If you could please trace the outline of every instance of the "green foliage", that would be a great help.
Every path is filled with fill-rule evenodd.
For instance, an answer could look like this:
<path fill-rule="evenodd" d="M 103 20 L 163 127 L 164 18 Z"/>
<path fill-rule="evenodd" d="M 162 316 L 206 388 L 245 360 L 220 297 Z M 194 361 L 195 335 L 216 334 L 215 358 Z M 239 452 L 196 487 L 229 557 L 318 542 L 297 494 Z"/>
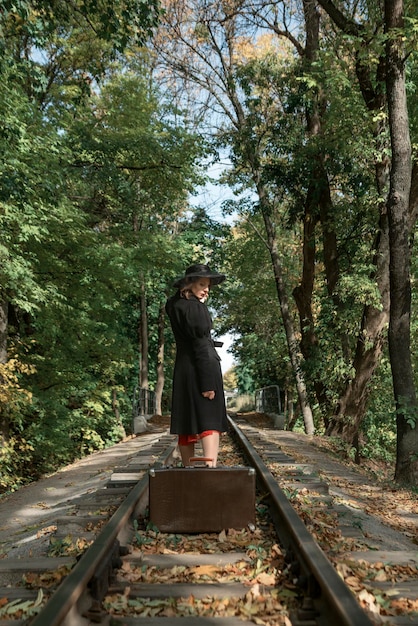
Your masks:
<path fill-rule="evenodd" d="M 371 459 L 380 460 L 392 465 L 394 464 L 396 457 L 396 425 L 392 415 L 385 415 L 383 420 L 380 415 L 368 411 L 361 429 L 364 437 L 361 437 L 360 452 L 361 456 Z"/>
<path fill-rule="evenodd" d="M 115 49 L 121 51 L 125 49 L 128 42 L 133 40 L 141 45 L 150 35 L 157 23 L 160 9 L 160 4 L 158 0 L 126 0 L 119 2 L 102 1 L 98 3 L 94 0 L 77 1 L 71 4 L 43 0 L 10 2 L 9 0 L 3 0 L 0 5 L 3 20 L 9 20 L 9 26 L 27 37 L 31 37 L 36 44 L 41 45 L 49 41 L 53 33 L 60 28 L 68 28 L 81 27 L 90 32 L 90 36 L 97 37 L 111 42 Z"/>
<path fill-rule="evenodd" d="M 411 404 L 410 398 L 402 397 L 397 397 L 398 406 L 396 412 L 398 416 L 401 416 L 411 429 L 416 429 L 418 422 L 418 408 L 415 404 Z"/>
<path fill-rule="evenodd" d="M 371 4 L 359 19 L 370 36 L 368 47 L 358 38 L 340 35 L 323 20 L 321 47 L 311 64 L 277 41 L 263 48 L 231 40 L 229 63 L 234 64 L 224 83 L 232 90 L 220 96 L 224 107 L 230 92 L 238 98 L 210 147 L 194 129 L 186 113 L 170 104 L 170 92 L 159 93 L 153 81 L 154 58 L 136 46 L 148 38 L 160 16 L 160 2 L 139 0 L 65 3 L 20 0 L 0 3 L 0 77 L 3 87 L 0 99 L 0 295 L 9 306 L 8 361 L 1 369 L 0 396 L 5 439 L 1 489 L 13 489 L 24 480 L 23 469 L 34 477 L 80 456 L 118 441 L 131 426 L 131 393 L 138 381 L 140 297 L 146 295 L 149 329 L 150 386 L 155 388 L 158 341 L 158 317 L 174 278 L 193 262 L 207 261 L 228 274 L 228 282 L 211 296 L 217 334 L 234 331 L 237 386 L 242 394 L 273 383 L 293 393 L 294 383 L 263 221 L 267 213 L 275 230 L 291 320 L 299 331 L 312 325 L 315 337 L 302 367 L 311 398 L 322 385 L 326 401 L 315 419 L 328 418 L 355 372 L 353 360 L 365 307 L 382 308 L 375 280 L 375 244 L 384 189 L 376 190 L 376 165 L 390 159 L 386 110 L 367 111 L 356 83 L 356 62 L 372 69 L 373 87 L 380 88 L 377 69 L 385 35 L 372 23 L 380 8 Z M 190 209 L 188 198 L 203 180 L 195 162 L 225 147 L 231 164 L 222 180 L 240 195 L 224 204 L 225 214 L 239 215 L 232 229 L 211 219 L 203 208 Z M 390 375 L 385 358 L 370 383 L 370 404 L 364 421 L 362 451 L 392 455 L 395 427 Z M 313 319 L 299 319 L 292 293 L 301 284 L 304 215 L 308 206 L 315 229 L 315 261 L 311 307 Z M 407 67 L 413 147 L 418 148 L 416 90 L 417 79 L 416 10 L 408 5 L 407 27 L 408 51 Z M 330 294 L 325 262 L 325 236 L 335 236 L 339 280 Z M 200 22 L 193 32 L 199 43 L 199 54 L 214 57 L 209 29 Z M 173 337 L 166 327 L 165 375 L 167 399 L 174 359 Z M 320 214 L 325 179 L 331 192 L 327 215 Z M 320 133 L 306 126 L 320 113 Z M 414 313 L 412 331 L 414 346 L 418 329 Z M 415 425 L 415 414 L 407 414 L 410 426 Z"/>
<path fill-rule="evenodd" d="M 7 620 L 17 620 L 24 616 L 24 619 L 32 618 L 40 612 L 44 603 L 44 593 L 41 588 L 38 592 L 36 599 L 32 600 L 13 600 L 2 605 L 0 609 L 0 618 Z"/>
<path fill-rule="evenodd" d="M 258 388 L 273 384 L 283 387 L 284 381 L 288 382 L 290 370 L 285 336 L 283 331 L 275 284 L 271 272 L 271 262 L 263 242 L 259 236 L 262 226 L 257 216 L 249 216 L 247 220 L 234 228 L 233 237 L 227 243 L 225 249 L 227 262 L 225 269 L 229 279 L 222 289 L 224 300 L 220 317 L 226 329 L 232 330 L 237 335 L 233 345 L 234 360 L 237 362 L 236 369 L 239 393 L 252 393 Z M 293 263 L 289 258 L 289 269 Z M 287 254 L 283 247 L 283 255 Z"/>
<path fill-rule="evenodd" d="M 237 379 L 235 369 L 236 368 L 232 367 L 226 372 L 225 373 L 223 377 L 223 382 L 225 391 L 229 391 L 232 392 L 237 389 Z"/>
<path fill-rule="evenodd" d="M 392 465 L 394 464 L 396 457 L 396 429 L 394 424 L 387 420 L 383 422 L 375 415 L 371 414 L 366 416 L 362 430 L 366 436 L 366 441 L 360 445 L 360 454 L 364 457 L 377 460 L 382 460 Z"/>
<path fill-rule="evenodd" d="M 132 426 L 131 394 L 138 377 L 138 301 L 144 281 L 149 294 L 150 352 L 155 364 L 157 347 L 156 322 L 165 291 L 181 263 L 195 252 L 185 237 L 176 241 L 177 219 L 187 211 L 187 195 L 195 182 L 201 181 L 194 162 L 205 150 L 198 137 L 189 132 L 180 112 L 167 105 L 152 85 L 147 58 L 132 47 L 127 57 L 117 53 L 128 41 L 133 45 L 155 22 L 157 3 L 132 2 L 126 3 L 101 3 L 100 7 L 87 2 L 73 7 L 81 12 L 78 24 L 69 6 L 37 3 L 39 21 L 34 24 L 34 6 L 24 2 L 6 7 L 0 19 L 4 53 L 0 66 L 3 89 L 0 101 L 0 153 L 2 157 L 0 194 L 0 293 L 9 310 L 9 324 L 0 349 L 8 352 L 0 387 L 2 434 L 4 438 L 0 491 L 9 489 L 89 453 L 119 441 Z M 26 63 L 19 61 L 24 45 L 29 53 Z M 100 36 L 91 39 L 91 28 Z M 100 92 L 93 91 L 100 80 Z"/>
<path fill-rule="evenodd" d="M 227 409 L 236 412 L 247 412 L 254 411 L 255 405 L 254 394 L 246 393 L 245 392 L 238 395 L 232 397 L 228 399 L 227 405 Z M 246 385 L 241 383 L 242 388 L 245 388 Z"/>
<path fill-rule="evenodd" d="M 0 450 L 0 493 L 14 491 L 27 482 L 31 481 L 31 475 L 28 471 L 33 461 L 34 448 L 32 443 L 18 435 L 10 437 L 8 441 L 3 443 Z"/>
<path fill-rule="evenodd" d="M 228 301 L 223 310 L 224 328 L 232 328 L 237 336 L 234 346 L 237 374 L 249 372 L 255 386 L 278 383 L 290 390 L 294 384 L 273 281 L 271 260 L 266 250 L 268 243 L 262 217 L 266 212 L 276 235 L 283 282 L 287 293 L 291 319 L 300 339 L 300 331 L 305 330 L 303 371 L 312 403 L 316 395 L 321 398 L 321 411 L 316 411 L 319 429 L 332 416 L 341 396 L 356 373 L 355 360 L 359 347 L 370 348 L 368 335 L 360 331 L 364 312 L 382 310 L 382 297 L 377 287 L 375 247 L 380 226 L 381 194 L 387 192 L 376 185 L 376 166 L 390 159 L 387 117 L 384 109 L 369 111 L 358 88 L 356 72 L 360 65 L 371 69 L 373 87 L 380 93 L 379 58 L 384 52 L 384 35 L 372 22 L 380 12 L 373 9 L 373 19 L 366 13 L 360 16 L 364 30 L 370 34 L 370 45 L 364 47 L 364 40 L 337 34 L 323 19 L 319 48 L 312 63 L 303 55 L 287 54 L 286 46 L 277 40 L 266 52 L 249 42 L 241 58 L 237 52 L 234 69 L 226 78 L 234 85 L 234 96 L 240 99 L 240 115 L 234 118 L 235 101 L 230 108 L 231 124 L 227 121 L 217 137 L 220 146 L 230 148 L 232 165 L 223 179 L 245 198 L 226 202 L 226 213 L 235 212 L 239 217 L 234 229 L 236 236 L 228 246 L 229 270 L 234 282 L 228 289 Z M 293 297 L 304 280 L 305 310 L 297 311 Z M 314 255 L 314 264 L 302 275 L 303 252 L 308 255 L 310 246 Z M 224 22 L 213 18 L 212 29 L 220 39 Z M 231 49 L 241 49 L 236 40 L 229 40 L 225 28 L 224 35 Z M 337 279 L 332 284 L 330 249 Z M 385 394 L 389 407 L 394 402 Z M 302 316 L 309 309 L 313 317 Z M 312 277 L 312 293 L 307 285 Z M 303 241 L 308 232 L 311 241 Z"/>

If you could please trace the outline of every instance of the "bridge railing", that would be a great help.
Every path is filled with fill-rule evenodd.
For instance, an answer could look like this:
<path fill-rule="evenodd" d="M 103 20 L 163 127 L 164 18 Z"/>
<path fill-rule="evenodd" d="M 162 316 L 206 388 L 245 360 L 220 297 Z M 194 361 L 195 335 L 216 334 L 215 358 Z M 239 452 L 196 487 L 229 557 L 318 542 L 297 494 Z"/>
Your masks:
<path fill-rule="evenodd" d="M 262 388 L 255 391 L 255 410 L 260 413 L 264 413 L 271 416 L 275 427 L 279 429 L 284 429 L 285 425 L 285 419 L 282 410 L 280 393 L 280 389 L 278 385 L 271 385 Z"/>
<path fill-rule="evenodd" d="M 156 413 L 156 395 L 154 391 L 145 388 L 135 387 L 133 397 L 132 411 L 133 425 L 133 432 L 136 433 L 146 431 L 146 420 Z"/>
<path fill-rule="evenodd" d="M 267 413 L 272 412 L 280 414 L 281 410 L 280 389 L 278 385 L 273 385 L 264 387 L 255 391 L 255 401 L 256 411 L 261 412 Z"/>

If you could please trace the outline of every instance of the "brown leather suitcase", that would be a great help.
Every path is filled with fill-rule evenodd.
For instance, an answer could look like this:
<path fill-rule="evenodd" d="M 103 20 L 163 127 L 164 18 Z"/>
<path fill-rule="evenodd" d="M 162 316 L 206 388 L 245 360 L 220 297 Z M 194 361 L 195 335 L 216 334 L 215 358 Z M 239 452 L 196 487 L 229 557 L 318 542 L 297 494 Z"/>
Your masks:
<path fill-rule="evenodd" d="M 192 467 L 151 469 L 149 473 L 149 514 L 150 522 L 157 527 L 160 532 L 181 533 L 219 532 L 230 528 L 241 529 L 255 526 L 255 469 L 247 467 Z"/>

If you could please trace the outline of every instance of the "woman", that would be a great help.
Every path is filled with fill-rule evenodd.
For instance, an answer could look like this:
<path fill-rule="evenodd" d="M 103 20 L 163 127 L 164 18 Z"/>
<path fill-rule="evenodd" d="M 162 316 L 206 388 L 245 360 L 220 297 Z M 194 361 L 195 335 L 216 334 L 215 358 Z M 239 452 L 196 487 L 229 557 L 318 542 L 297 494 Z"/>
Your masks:
<path fill-rule="evenodd" d="M 226 278 L 223 274 L 213 271 L 207 265 L 195 264 L 186 269 L 185 276 L 173 283 L 179 290 L 166 302 L 166 311 L 170 320 L 177 347 L 173 381 L 171 424 L 171 432 L 179 435 L 179 447 L 183 465 L 189 465 L 194 453 L 195 443 L 201 439 L 204 456 L 213 460 L 207 464 L 215 468 L 217 461 L 220 433 L 226 431 L 228 426 L 225 403 L 220 359 L 211 336 L 212 322 L 205 302 L 212 286 L 220 284 Z"/>

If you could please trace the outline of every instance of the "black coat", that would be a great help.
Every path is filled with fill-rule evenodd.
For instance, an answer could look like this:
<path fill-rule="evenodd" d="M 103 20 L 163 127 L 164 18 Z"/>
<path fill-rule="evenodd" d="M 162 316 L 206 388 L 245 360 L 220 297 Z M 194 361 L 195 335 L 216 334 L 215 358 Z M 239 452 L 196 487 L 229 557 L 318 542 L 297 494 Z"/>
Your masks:
<path fill-rule="evenodd" d="M 166 302 L 166 311 L 170 320 L 177 347 L 173 381 L 171 421 L 171 433 L 186 435 L 199 434 L 206 430 L 226 431 L 228 426 L 227 420 L 220 359 L 211 336 L 212 323 L 207 306 L 194 296 L 187 299 L 180 297 L 179 291 Z M 202 392 L 215 390 L 215 398 L 210 400 L 202 396 Z"/>

